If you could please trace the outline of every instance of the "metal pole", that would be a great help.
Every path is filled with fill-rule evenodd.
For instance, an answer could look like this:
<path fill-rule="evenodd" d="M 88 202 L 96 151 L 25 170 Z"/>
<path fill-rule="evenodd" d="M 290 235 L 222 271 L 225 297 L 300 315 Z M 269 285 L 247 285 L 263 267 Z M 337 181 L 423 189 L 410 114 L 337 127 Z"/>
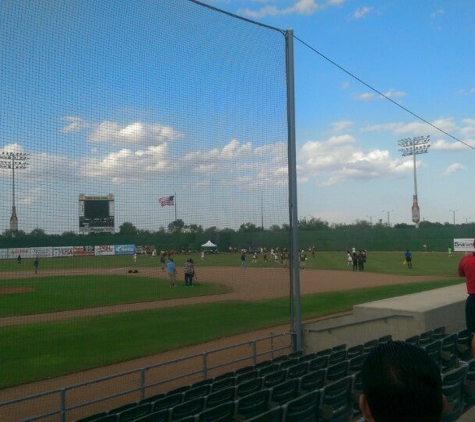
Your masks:
<path fill-rule="evenodd" d="M 300 301 L 300 277 L 298 261 L 299 256 L 298 241 L 297 183 L 296 160 L 296 141 L 295 118 L 295 101 L 294 78 L 294 65 L 293 30 L 285 31 L 286 49 L 286 71 L 287 93 L 287 111 L 288 133 L 288 160 L 289 182 L 289 206 L 290 228 L 290 243 L 291 247 L 290 256 L 290 290 L 291 312 L 291 325 L 293 345 L 293 352 L 302 350 L 301 316 Z"/>

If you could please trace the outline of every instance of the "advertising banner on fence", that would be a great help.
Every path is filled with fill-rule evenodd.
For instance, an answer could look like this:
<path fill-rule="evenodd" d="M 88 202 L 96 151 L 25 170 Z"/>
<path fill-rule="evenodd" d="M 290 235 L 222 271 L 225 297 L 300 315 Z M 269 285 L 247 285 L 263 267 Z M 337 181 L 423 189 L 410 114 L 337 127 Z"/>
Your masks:
<path fill-rule="evenodd" d="M 135 245 L 131 244 L 127 244 L 129 245 L 114 245 L 115 251 L 115 255 L 133 255 L 135 252 Z"/>
<path fill-rule="evenodd" d="M 94 247 L 92 246 L 74 246 L 73 249 L 73 256 L 94 256 Z"/>
<path fill-rule="evenodd" d="M 474 245 L 474 239 L 472 238 L 460 238 L 458 239 L 454 239 L 454 251 L 457 251 L 472 252 L 475 250 Z"/>
<path fill-rule="evenodd" d="M 95 247 L 94 251 L 96 256 L 114 255 L 114 246 L 112 245 L 98 245 L 100 246 L 95 246 Z"/>
<path fill-rule="evenodd" d="M 53 255 L 52 247 L 32 247 L 34 248 L 30 248 L 30 254 L 32 258 L 51 258 Z"/>
<path fill-rule="evenodd" d="M 8 259 L 8 249 L 0 249 L 0 259 Z"/>
<path fill-rule="evenodd" d="M 71 246 L 67 247 L 53 247 L 53 257 L 73 257 L 74 253 L 73 252 L 73 247 Z"/>
<path fill-rule="evenodd" d="M 19 255 L 22 259 L 25 258 L 30 258 L 34 257 L 30 248 L 11 248 L 9 249 L 8 250 L 8 258 L 11 259 L 16 259 Z"/>

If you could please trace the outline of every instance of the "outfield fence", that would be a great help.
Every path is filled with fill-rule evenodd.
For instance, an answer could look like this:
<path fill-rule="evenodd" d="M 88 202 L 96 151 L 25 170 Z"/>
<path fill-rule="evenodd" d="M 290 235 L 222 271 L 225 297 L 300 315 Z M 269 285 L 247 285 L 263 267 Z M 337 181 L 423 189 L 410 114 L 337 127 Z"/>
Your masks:
<path fill-rule="evenodd" d="M 165 392 L 231 371 L 282 355 L 287 354 L 292 350 L 291 332 L 272 333 L 268 336 L 203 352 L 100 378 L 0 403 L 1 421 L 32 421 L 67 422 L 98 413 L 129 403 L 137 402 L 151 396 Z"/>

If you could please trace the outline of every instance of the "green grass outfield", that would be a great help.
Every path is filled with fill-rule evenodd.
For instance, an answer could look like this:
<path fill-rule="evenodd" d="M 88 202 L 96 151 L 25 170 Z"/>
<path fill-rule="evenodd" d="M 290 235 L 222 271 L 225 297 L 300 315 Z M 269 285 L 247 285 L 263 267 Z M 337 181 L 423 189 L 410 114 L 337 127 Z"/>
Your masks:
<path fill-rule="evenodd" d="M 0 362 L 0 389 L 141 357 L 228 336 L 283 324 L 289 321 L 288 298 L 255 302 L 238 302 L 214 303 L 77 319 L 65 321 L 0 328 L 1 357 Z M 23 279 L 1 280 L 0 286 L 33 283 L 36 293 L 26 300 L 27 293 L 0 296 L 0 310 L 8 309 L 7 314 L 49 312 L 68 305 L 72 309 L 77 307 L 156 300 L 169 300 L 187 295 L 214 294 L 226 291 L 222 286 L 210 285 L 210 292 L 204 292 L 206 282 L 193 289 L 169 289 L 166 281 L 143 277 L 131 278 L 119 276 L 61 276 L 44 278 L 40 277 Z M 307 319 L 351 309 L 355 304 L 447 286 L 464 280 L 453 281 L 459 259 L 462 255 L 450 258 L 441 253 L 414 254 L 414 267 L 411 271 L 402 265 L 403 253 L 375 253 L 368 254 L 367 271 L 384 273 L 447 276 L 447 281 L 430 282 L 310 295 L 301 298 L 302 318 Z M 41 261 L 40 268 L 78 268 L 87 263 L 96 263 L 102 268 L 122 268 L 124 257 L 119 260 L 111 260 L 116 257 L 55 259 Z M 348 270 L 344 253 L 321 252 L 313 260 L 309 255 L 307 268 Z M 239 266 L 239 256 L 234 254 L 220 254 L 216 256 L 206 256 L 205 262 L 195 259 L 199 270 L 199 266 Z M 139 256 L 137 265 L 150 266 L 150 262 L 158 264 L 157 258 Z M 176 261 L 178 265 L 186 258 L 178 255 Z M 279 264 L 259 262 L 257 266 Z M 8 265 L 2 262 L 2 270 L 8 270 Z M 16 262 L 8 262 L 12 267 L 19 266 Z M 69 266 L 57 267 L 59 261 Z M 147 295 L 140 292 L 146 287 Z M 24 260 L 22 267 L 30 261 Z M 132 258 L 126 257 L 131 265 Z M 252 267 L 249 258 L 248 267 Z"/>
<path fill-rule="evenodd" d="M 68 258 L 58 258 L 40 259 L 39 272 L 52 270 L 96 268 L 111 269 L 112 274 L 118 268 L 129 268 L 160 267 L 159 258 L 139 254 L 135 264 L 131 256 L 72 257 Z M 414 252 L 412 275 L 419 275 L 456 276 L 458 262 L 464 253 L 454 253 L 453 258 L 448 258 L 446 253 L 440 252 Z M 402 265 L 404 258 L 404 251 L 398 252 L 373 252 L 369 251 L 365 271 L 390 274 L 408 274 L 408 268 Z M 192 257 L 198 272 L 200 266 L 215 267 L 240 267 L 240 253 L 225 253 L 214 255 L 206 255 L 205 260 L 201 260 L 199 254 L 186 255 L 180 254 L 173 257 L 177 267 L 181 268 L 188 257 Z M 347 270 L 346 251 L 317 252 L 315 258 L 311 258 L 311 253 L 307 253 L 308 258 L 305 265 L 310 269 Z M 10 260 L 0 260 L 0 271 L 33 271 L 33 259 L 23 259 L 20 266 L 14 258 Z M 252 255 L 248 253 L 247 262 L 247 267 L 278 267 L 280 264 L 274 262 L 269 253 L 267 263 L 263 262 L 262 256 L 258 255 L 258 260 L 256 264 L 251 263 Z"/>

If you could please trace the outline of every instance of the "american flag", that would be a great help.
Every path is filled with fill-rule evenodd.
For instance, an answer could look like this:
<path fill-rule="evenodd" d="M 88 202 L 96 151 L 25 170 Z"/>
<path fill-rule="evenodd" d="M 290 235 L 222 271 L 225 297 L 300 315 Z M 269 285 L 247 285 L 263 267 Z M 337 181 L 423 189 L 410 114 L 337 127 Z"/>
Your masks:
<path fill-rule="evenodd" d="M 162 207 L 165 206 L 174 206 L 174 196 L 165 196 L 167 197 L 163 197 L 159 198 L 159 202 Z"/>

